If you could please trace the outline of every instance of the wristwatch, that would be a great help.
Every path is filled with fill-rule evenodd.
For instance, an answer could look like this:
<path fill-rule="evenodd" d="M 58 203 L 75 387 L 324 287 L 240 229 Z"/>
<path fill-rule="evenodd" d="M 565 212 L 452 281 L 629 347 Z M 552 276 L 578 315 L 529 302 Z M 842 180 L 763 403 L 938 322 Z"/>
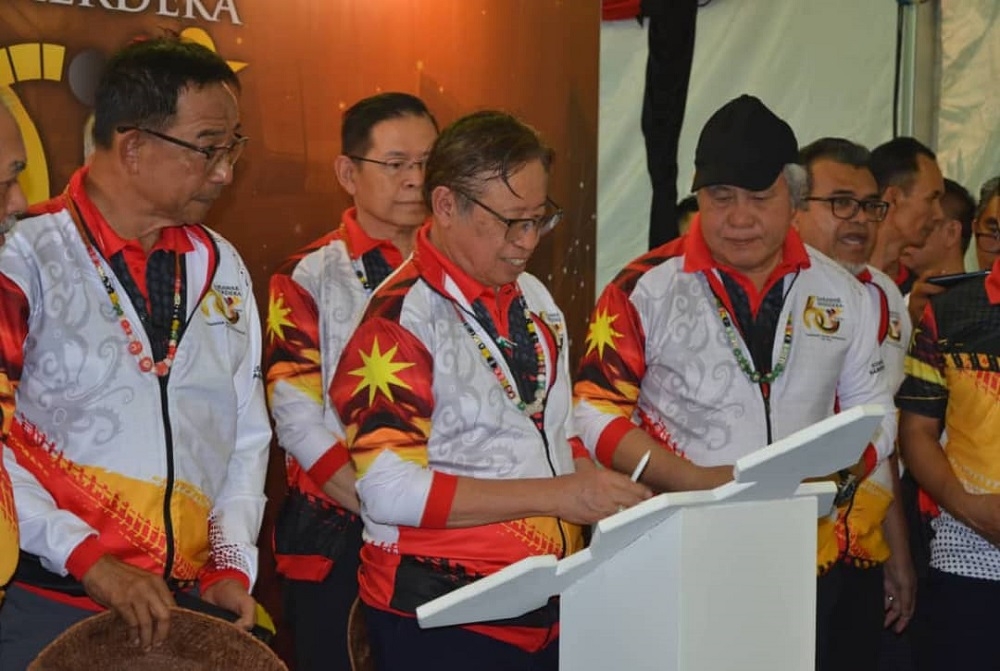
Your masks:
<path fill-rule="evenodd" d="M 853 498 L 860 480 L 849 470 L 845 469 L 838 472 L 837 491 L 834 501 L 834 506 L 839 507 L 850 501 Z"/>

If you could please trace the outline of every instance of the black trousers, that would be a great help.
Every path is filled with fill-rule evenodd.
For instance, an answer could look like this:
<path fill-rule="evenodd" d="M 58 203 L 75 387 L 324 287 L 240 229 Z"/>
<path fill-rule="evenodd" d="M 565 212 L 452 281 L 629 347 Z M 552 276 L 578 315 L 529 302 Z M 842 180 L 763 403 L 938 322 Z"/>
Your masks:
<path fill-rule="evenodd" d="M 421 629 L 415 618 L 402 616 L 365 606 L 365 616 L 377 671 L 558 671 L 558 639 L 554 638 L 541 651 L 530 653 L 510 644 L 458 627 Z"/>
<path fill-rule="evenodd" d="M 924 590 L 917 602 L 917 618 L 922 635 L 915 641 L 917 668 L 921 671 L 950 671 L 964 669 L 979 671 L 1000 670 L 1000 648 L 997 643 L 1000 632 L 1000 582 L 965 577 L 930 569 Z"/>
<path fill-rule="evenodd" d="M 883 571 L 881 566 L 863 569 L 839 562 L 832 569 L 817 580 L 816 671 L 877 671 L 879 651 L 884 624 L 884 594 Z"/>
<path fill-rule="evenodd" d="M 357 533 L 351 533 L 341 555 L 323 582 L 285 580 L 285 620 L 292 629 L 297 671 L 351 671 L 347 641 L 347 627 L 350 610 L 358 594 L 358 572 L 362 542 L 359 521 Z"/>

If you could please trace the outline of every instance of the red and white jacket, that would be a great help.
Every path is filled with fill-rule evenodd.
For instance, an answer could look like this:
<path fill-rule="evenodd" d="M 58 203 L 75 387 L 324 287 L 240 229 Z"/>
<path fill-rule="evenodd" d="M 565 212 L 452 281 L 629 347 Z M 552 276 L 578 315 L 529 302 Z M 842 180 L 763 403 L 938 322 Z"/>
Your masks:
<path fill-rule="evenodd" d="M 547 478 L 574 472 L 574 458 L 588 455 L 574 439 L 565 319 L 542 283 L 527 273 L 496 291 L 483 287 L 456 267 L 428 241 L 426 227 L 419 232 L 415 254 L 375 292 L 361 322 L 345 349 L 331 386 L 331 399 L 345 422 L 347 441 L 357 472 L 365 531 L 359 580 L 361 599 L 376 608 L 412 616 L 417 605 L 527 557 L 546 554 L 565 556 L 583 547 L 581 528 L 552 517 L 534 517 L 467 528 L 445 528 L 459 476 L 487 479 Z M 522 295 L 541 343 L 546 383 L 543 430 L 511 400 L 484 356 L 490 354 L 508 381 L 514 378 L 500 350 L 473 316 L 472 301 L 482 299 L 503 336 L 509 307 Z M 527 615 L 519 625 L 471 625 L 472 629 L 530 650 L 538 650 L 554 635 L 556 622 L 539 613 Z M 472 327 L 484 350 L 468 332 Z"/>
<path fill-rule="evenodd" d="M 751 301 L 760 300 L 770 287 L 781 282 L 785 296 L 777 323 L 771 363 L 778 364 L 786 331 L 792 335 L 785 371 L 769 385 L 753 383 L 740 368 L 720 316 L 720 307 L 728 313 L 738 345 L 748 363 L 753 361 L 736 323 L 725 287 L 701 233 L 697 216 L 688 234 L 651 251 L 628 265 L 602 293 L 591 316 L 586 350 L 575 385 L 577 429 L 590 452 L 607 467 L 622 435 L 638 425 L 671 451 L 701 466 L 724 465 L 833 414 L 836 398 L 843 409 L 870 402 L 892 409 L 892 397 L 877 344 L 880 311 L 863 285 L 833 261 L 805 247 L 794 230 L 788 231 L 781 261 L 762 292 L 756 292 L 744 277 L 741 282 Z M 891 411 L 864 455 L 869 472 L 892 452 L 896 423 Z"/>
<path fill-rule="evenodd" d="M 0 252 L 0 405 L 3 409 L 3 460 L 11 478 L 20 526 L 20 546 L 52 574 L 79 579 L 104 553 L 178 581 L 201 580 L 202 588 L 223 577 L 238 578 L 250 589 L 257 575 L 257 540 L 265 502 L 263 490 L 271 432 L 264 402 L 259 318 L 248 272 L 235 249 L 220 236 L 200 226 L 187 226 L 174 233 L 186 241 L 186 322 L 168 378 L 140 370 L 72 213 L 83 212 L 92 233 L 99 215 L 82 188 L 83 169 L 72 178 L 68 192 L 39 208 L 42 214 L 20 221 Z M 147 351 L 151 350 L 138 316 L 111 267 L 101 258 L 104 273 L 116 290 L 127 318 Z"/>

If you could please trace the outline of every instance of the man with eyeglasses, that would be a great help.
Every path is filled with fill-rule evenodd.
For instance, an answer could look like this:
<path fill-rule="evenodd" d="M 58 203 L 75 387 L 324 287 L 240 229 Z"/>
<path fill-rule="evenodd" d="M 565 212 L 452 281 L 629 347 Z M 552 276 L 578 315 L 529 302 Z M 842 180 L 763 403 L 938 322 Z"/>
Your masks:
<path fill-rule="evenodd" d="M 898 137 L 873 149 L 869 166 L 878 185 L 881 200 L 889 203 L 888 212 L 878 228 L 875 246 L 870 259 L 870 264 L 892 277 L 904 295 L 909 292 L 917 278 L 899 261 L 904 247 L 922 245 L 930 234 L 936 222 L 943 218 L 940 199 L 944 193 L 943 177 L 933 151 L 913 137 Z"/>
<path fill-rule="evenodd" d="M 817 626 L 817 669 L 877 669 L 883 628 L 891 625 L 898 634 L 908 626 L 915 606 L 915 578 L 899 491 L 898 468 L 894 457 L 883 462 L 857 486 L 854 495 L 841 503 L 835 514 L 820 521 L 818 540 Z M 894 391 L 903 378 L 903 362 L 912 329 L 904 298 L 891 278 L 867 263 L 876 241 L 876 230 L 890 206 L 880 199 L 877 185 L 868 165 L 870 154 L 866 148 L 843 138 L 822 138 L 801 149 L 799 157 L 809 176 L 809 195 L 795 215 L 794 224 L 804 243 L 835 260 L 864 284 L 882 309 L 879 343 L 889 383 Z"/>
<path fill-rule="evenodd" d="M 572 423 L 566 320 L 544 286 L 524 270 L 542 235 L 556 225 L 563 214 L 547 195 L 552 152 L 531 128 L 506 113 L 483 111 L 459 119 L 441 132 L 428 158 L 423 191 L 432 221 L 418 233 L 413 256 L 376 290 L 337 367 L 330 393 L 342 420 L 355 469 L 365 535 L 359 580 L 375 665 L 381 671 L 428 666 L 443 671 L 557 670 L 558 666 L 558 602 L 505 621 L 422 630 L 413 615 L 419 605 L 493 573 L 525 557 L 549 554 L 564 557 L 583 547 L 582 526 L 647 498 L 649 491 L 622 475 L 596 468 L 576 438 Z"/>
<path fill-rule="evenodd" d="M 1000 416 L 997 392 L 1000 382 L 1000 261 L 994 261 L 989 275 L 966 280 L 929 299 L 915 332 L 906 361 L 907 375 L 895 399 L 900 410 L 900 445 L 905 463 L 922 490 L 922 511 L 930 518 L 929 573 L 922 585 L 917 619 L 922 635 L 915 640 L 919 668 L 934 671 L 949 669 L 997 669 L 996 641 L 997 605 L 1000 598 Z M 996 225 L 996 192 L 991 211 L 988 194 L 974 227 L 978 241 L 993 239 L 990 224 Z"/>
<path fill-rule="evenodd" d="M 344 112 L 341 130 L 341 154 L 335 161 L 336 177 L 355 204 L 341 215 L 339 227 L 292 255 L 270 279 L 267 366 L 268 400 L 280 445 L 285 449 L 289 491 L 277 518 L 274 538 L 278 570 L 285 578 L 285 613 L 294 635 L 297 669 L 349 670 L 347 621 L 358 592 L 357 579 L 362 526 L 355 487 L 355 474 L 344 440 L 344 429 L 327 393 L 337 361 L 371 293 L 412 252 L 416 231 L 427 217 L 422 195 L 424 164 L 437 133 L 436 122 L 421 99 L 407 93 L 389 92 L 362 99 Z"/>
<path fill-rule="evenodd" d="M 980 269 L 989 269 L 1000 255 L 1000 175 L 987 181 L 983 186 L 980 192 L 980 197 L 977 207 L 974 226 L 974 233 L 976 240 L 977 261 Z"/>
<path fill-rule="evenodd" d="M 264 509 L 263 489 L 271 431 L 264 402 L 259 319 L 247 269 L 233 246 L 200 223 L 233 176 L 235 162 L 246 141 L 239 133 L 238 79 L 222 58 L 200 45 L 169 37 L 132 43 L 110 57 L 96 89 L 95 154 L 72 177 L 64 193 L 39 206 L 14 229 L 0 253 L 0 305 L 3 311 L 0 363 L 3 459 L 12 479 L 21 532 L 20 563 L 0 614 L 0 669 L 23 669 L 57 634 L 96 611 L 111 608 L 125 621 L 131 643 L 146 650 L 164 641 L 170 625 L 169 609 L 179 598 L 198 606 L 196 596 L 226 612 L 244 629 L 254 625 L 257 604 L 249 594 L 257 574 L 257 539 Z"/>
<path fill-rule="evenodd" d="M 877 344 L 879 313 L 875 302 L 862 285 L 836 263 L 804 245 L 791 223 L 806 194 L 807 176 L 799 161 L 797 142 L 793 130 L 758 99 L 744 94 L 718 109 L 705 124 L 696 148 L 694 184 L 700 208 L 687 234 L 632 261 L 603 292 L 593 312 L 575 389 L 577 425 L 585 444 L 602 464 L 628 474 L 648 450 L 652 455 L 641 479 L 658 492 L 711 489 L 732 479 L 732 464 L 739 458 L 831 415 L 836 410 L 871 402 L 889 408 L 892 402 Z M 891 453 L 896 424 L 890 416 L 854 466 L 834 476 L 840 488 L 838 500 L 849 500 L 855 483 L 873 471 Z M 857 207 L 864 217 L 881 214 L 872 184 L 855 195 L 833 191 L 843 199 L 808 203 L 819 211 L 847 213 Z M 853 230 L 830 232 L 828 238 L 849 250 L 858 247 L 861 236 Z"/>

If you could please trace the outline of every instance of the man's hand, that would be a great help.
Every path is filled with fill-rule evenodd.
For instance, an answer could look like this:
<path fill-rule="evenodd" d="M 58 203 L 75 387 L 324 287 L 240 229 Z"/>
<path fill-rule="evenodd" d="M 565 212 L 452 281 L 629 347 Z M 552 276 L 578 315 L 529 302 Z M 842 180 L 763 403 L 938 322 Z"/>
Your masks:
<path fill-rule="evenodd" d="M 147 650 L 165 641 L 168 633 L 170 609 L 174 604 L 173 597 L 161 576 L 125 563 L 109 555 L 104 555 L 83 576 L 82 583 L 86 592 L 94 601 L 115 611 L 128 624 L 129 640 Z"/>
<path fill-rule="evenodd" d="M 911 289 L 908 300 L 908 310 L 911 318 L 911 322 L 915 325 L 919 323 L 925 308 L 930 298 L 945 291 L 945 287 L 935 285 L 927 282 L 926 279 L 934 275 L 939 275 L 943 273 L 933 269 L 924 273 L 914 284 Z"/>
<path fill-rule="evenodd" d="M 903 553 L 893 553 L 884 565 L 885 620 L 883 625 L 887 628 L 891 626 L 897 634 L 904 630 L 912 618 L 915 609 L 916 599 L 916 576 L 909 552 Z"/>
<path fill-rule="evenodd" d="M 603 518 L 651 497 L 652 493 L 646 486 L 633 482 L 626 476 L 610 470 L 594 468 L 583 468 L 572 474 L 561 476 L 555 479 L 559 486 L 559 493 L 556 503 L 557 509 L 556 516 L 576 524 L 592 524 Z"/>
<path fill-rule="evenodd" d="M 360 511 L 360 503 L 355 489 L 356 479 L 356 472 L 352 463 L 348 462 L 335 473 L 322 487 L 324 494 L 338 502 L 342 506 L 357 515 Z"/>
<path fill-rule="evenodd" d="M 242 629 L 248 630 L 252 628 L 255 623 L 256 615 L 256 603 L 252 596 L 248 593 L 242 583 L 238 580 L 227 578 L 212 584 L 201 593 L 201 598 L 210 603 L 235 613 L 239 616 L 235 624 Z"/>

